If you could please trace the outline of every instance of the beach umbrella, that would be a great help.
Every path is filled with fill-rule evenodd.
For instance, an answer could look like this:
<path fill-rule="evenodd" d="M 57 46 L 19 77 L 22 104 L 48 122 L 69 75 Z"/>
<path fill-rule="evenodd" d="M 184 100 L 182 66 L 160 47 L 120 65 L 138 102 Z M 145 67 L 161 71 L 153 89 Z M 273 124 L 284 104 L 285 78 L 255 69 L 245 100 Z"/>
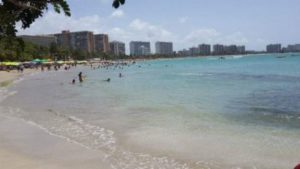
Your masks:
<path fill-rule="evenodd" d="M 2 64 L 6 66 L 19 66 L 21 64 L 18 62 L 3 62 Z"/>
<path fill-rule="evenodd" d="M 44 62 L 41 64 L 54 64 L 54 62 L 50 61 L 46 61 L 48 62 Z"/>
<path fill-rule="evenodd" d="M 43 59 L 42 58 L 41 63 L 45 63 L 48 62 L 48 59 Z"/>
<path fill-rule="evenodd" d="M 64 64 L 64 61 L 58 61 L 55 63 L 60 64 Z"/>
<path fill-rule="evenodd" d="M 77 61 L 78 64 L 87 64 L 89 62 L 85 61 Z"/>
<path fill-rule="evenodd" d="M 41 63 L 41 60 L 39 59 L 35 59 L 31 61 L 36 64 Z"/>

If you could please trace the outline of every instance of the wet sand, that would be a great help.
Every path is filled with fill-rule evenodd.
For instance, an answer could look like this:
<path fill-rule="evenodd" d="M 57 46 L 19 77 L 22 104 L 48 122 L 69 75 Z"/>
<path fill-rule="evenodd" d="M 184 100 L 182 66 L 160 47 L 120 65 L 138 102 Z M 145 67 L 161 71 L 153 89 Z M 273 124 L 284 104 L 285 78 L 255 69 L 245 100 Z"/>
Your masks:
<path fill-rule="evenodd" d="M 52 136 L 48 134 L 44 131 L 24 121 L 8 117 L 0 116 L 0 168 L 11 169 L 80 169 L 85 168 L 92 169 L 109 168 L 107 164 L 101 160 L 103 157 L 101 152 L 90 150 L 73 143 L 70 143 L 58 137 Z"/>
<path fill-rule="evenodd" d="M 4 87 L 8 85 L 14 80 L 18 78 L 21 74 L 16 72 L 16 71 L 7 72 L 1 71 L 0 72 L 0 87 Z"/>
<path fill-rule="evenodd" d="M 0 168 L 11 169 L 80 169 L 84 168 L 93 169 L 109 168 L 107 164 L 102 159 L 104 158 L 102 152 L 87 149 L 77 144 L 66 141 L 65 139 L 50 135 L 44 130 L 35 126 L 29 122 L 14 118 L 0 115 Z M 28 75 L 35 72 L 39 72 L 38 70 L 32 69 L 26 69 L 23 73 L 19 73 L 16 71 L 12 71 L 8 72 L 0 71 L 0 87 L 7 87 L 20 77 Z"/>
<path fill-rule="evenodd" d="M 38 70 L 34 69 L 25 69 L 23 73 L 20 73 L 16 71 L 18 70 L 9 71 L 11 72 L 4 71 L 0 71 L 0 87 L 5 87 L 9 86 L 12 82 L 16 80 L 20 77 L 26 75 L 36 72 L 40 72 Z"/>

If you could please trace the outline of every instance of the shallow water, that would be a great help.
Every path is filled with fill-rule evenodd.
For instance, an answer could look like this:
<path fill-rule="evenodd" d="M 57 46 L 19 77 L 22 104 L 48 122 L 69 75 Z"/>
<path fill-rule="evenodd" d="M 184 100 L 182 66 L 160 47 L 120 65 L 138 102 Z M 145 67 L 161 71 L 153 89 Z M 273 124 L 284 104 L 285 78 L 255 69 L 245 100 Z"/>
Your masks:
<path fill-rule="evenodd" d="M 8 90 L 2 92 L 11 95 L 1 102 L 1 114 L 22 118 L 54 135 L 64 138 L 87 148 L 104 152 L 112 168 L 205 168 L 217 169 L 221 168 L 264 169 L 273 169 L 292 168 L 300 160 L 300 55 L 285 54 L 286 58 L 277 58 L 278 55 L 261 55 L 228 57 L 224 60 L 219 60 L 215 57 L 175 59 L 169 60 L 158 60 L 141 62 L 123 69 L 101 69 L 91 70 L 87 67 L 83 67 L 66 72 L 47 72 L 28 77 Z M 88 77 L 82 85 L 70 85 L 69 82 L 76 77 L 79 71 L 83 71 Z M 111 83 L 103 82 L 106 78 L 111 78 Z M 117 78 L 120 71 L 125 77 Z"/>

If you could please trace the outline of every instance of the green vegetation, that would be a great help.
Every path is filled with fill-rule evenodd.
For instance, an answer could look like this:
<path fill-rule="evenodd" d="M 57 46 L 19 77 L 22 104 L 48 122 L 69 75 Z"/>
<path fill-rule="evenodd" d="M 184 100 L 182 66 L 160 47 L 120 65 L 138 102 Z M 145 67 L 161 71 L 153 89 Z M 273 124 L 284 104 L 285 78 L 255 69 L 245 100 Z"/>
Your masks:
<path fill-rule="evenodd" d="M 48 10 L 49 6 L 52 6 L 55 12 L 59 13 L 63 12 L 67 16 L 71 16 L 71 11 L 68 4 L 66 0 L 1 0 L 0 3 L 0 60 L 14 61 L 16 60 L 20 61 L 29 60 L 35 58 L 50 58 L 54 59 L 58 57 L 58 59 L 62 59 L 73 54 L 78 59 L 84 59 L 92 57 L 92 55 L 81 51 L 72 51 L 60 48 L 54 45 L 52 45 L 48 48 L 37 46 L 23 41 L 22 39 L 16 38 L 16 24 L 20 23 L 23 29 L 29 28 L 35 20 L 43 16 L 45 11 Z M 112 6 L 116 8 L 125 3 L 125 0 L 114 0 Z"/>
<path fill-rule="evenodd" d="M 63 12 L 67 16 L 71 16 L 71 11 L 69 6 L 66 0 L 1 0 L 0 3 L 0 38 L 7 37 L 15 37 L 17 31 L 16 28 L 16 23 L 20 22 L 23 29 L 29 28 L 32 23 L 37 19 L 43 16 L 45 11 L 48 10 L 49 6 L 52 6 L 55 12 L 59 13 Z M 125 3 L 125 0 L 114 0 L 112 5 L 116 8 Z"/>
<path fill-rule="evenodd" d="M 41 59 L 64 60 L 72 59 L 77 60 L 84 60 L 92 58 L 98 58 L 110 60 L 121 59 L 125 59 L 129 57 L 125 55 L 119 56 L 115 56 L 111 54 L 103 53 L 89 53 L 85 51 L 79 50 L 75 50 L 63 48 L 58 46 L 54 43 L 49 46 L 51 47 L 45 47 L 36 45 L 32 43 L 20 40 L 21 39 L 16 38 L 12 41 L 11 38 L 3 38 L 1 39 L 0 40 L 0 62 L 3 61 L 30 61 L 37 58 Z"/>

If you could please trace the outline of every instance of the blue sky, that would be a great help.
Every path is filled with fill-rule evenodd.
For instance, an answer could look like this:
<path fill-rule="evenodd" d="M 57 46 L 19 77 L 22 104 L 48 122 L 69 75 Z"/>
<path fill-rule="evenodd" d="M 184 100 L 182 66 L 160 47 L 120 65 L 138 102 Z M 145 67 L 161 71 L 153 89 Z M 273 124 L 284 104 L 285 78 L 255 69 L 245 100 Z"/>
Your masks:
<path fill-rule="evenodd" d="M 69 18 L 62 15 L 55 14 L 52 10 L 47 11 L 44 17 L 40 19 L 30 28 L 26 30 L 20 30 L 20 34 L 44 34 L 60 32 L 63 28 L 71 31 L 88 30 L 98 33 L 108 33 L 111 40 L 119 40 L 127 43 L 131 40 L 142 40 L 154 42 L 158 40 L 167 41 L 173 41 L 175 50 L 191 47 L 203 43 L 215 44 L 216 43 L 246 45 L 247 50 L 264 50 L 267 43 L 281 43 L 285 45 L 289 44 L 300 43 L 300 0 L 127 0 L 125 5 L 116 10 L 111 7 L 112 0 L 68 0 L 72 11 L 72 16 Z"/>

